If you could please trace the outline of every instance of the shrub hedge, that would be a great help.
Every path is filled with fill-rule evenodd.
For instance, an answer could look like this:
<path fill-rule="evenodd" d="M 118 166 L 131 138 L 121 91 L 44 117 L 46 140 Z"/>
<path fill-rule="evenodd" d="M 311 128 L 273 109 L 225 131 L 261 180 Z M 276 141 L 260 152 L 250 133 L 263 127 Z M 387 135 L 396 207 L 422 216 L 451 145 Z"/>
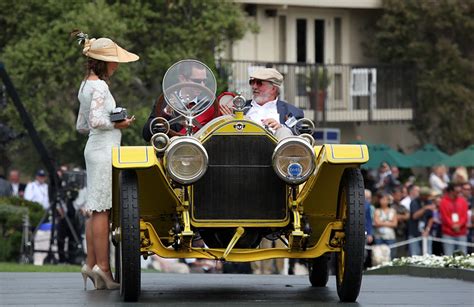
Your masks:
<path fill-rule="evenodd" d="M 32 232 L 36 226 L 37 226 L 45 212 L 42 206 L 38 203 L 29 201 L 16 197 L 0 197 L 0 261 L 18 261 L 20 254 L 23 226 L 23 219 L 25 214 L 28 214 Z"/>

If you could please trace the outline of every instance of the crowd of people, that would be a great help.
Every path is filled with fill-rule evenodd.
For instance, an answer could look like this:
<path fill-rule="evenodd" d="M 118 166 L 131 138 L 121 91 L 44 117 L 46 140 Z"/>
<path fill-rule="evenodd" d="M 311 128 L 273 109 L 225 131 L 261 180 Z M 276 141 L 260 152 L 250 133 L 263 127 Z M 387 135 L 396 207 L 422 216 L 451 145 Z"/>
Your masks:
<path fill-rule="evenodd" d="M 446 255 L 452 255 L 456 250 L 465 254 L 474 251 L 465 243 L 472 243 L 474 234 L 473 230 L 474 218 L 472 214 L 473 199 L 474 169 L 469 176 L 466 167 L 457 167 L 450 177 L 447 168 L 441 165 L 433 167 L 427 185 L 421 185 L 414 181 L 414 177 L 409 177 L 404 183 L 400 180 L 398 167 L 391 167 L 386 163 L 382 163 L 379 169 L 366 173 L 366 183 L 365 200 L 367 243 L 371 247 L 372 255 L 371 259 L 378 263 L 383 261 L 376 257 L 386 258 L 387 254 L 381 250 L 390 250 L 390 258 L 427 254 Z M 427 242 L 423 251 L 423 241 L 418 238 L 427 238 Z M 431 238 L 437 238 L 442 240 L 435 240 Z"/>

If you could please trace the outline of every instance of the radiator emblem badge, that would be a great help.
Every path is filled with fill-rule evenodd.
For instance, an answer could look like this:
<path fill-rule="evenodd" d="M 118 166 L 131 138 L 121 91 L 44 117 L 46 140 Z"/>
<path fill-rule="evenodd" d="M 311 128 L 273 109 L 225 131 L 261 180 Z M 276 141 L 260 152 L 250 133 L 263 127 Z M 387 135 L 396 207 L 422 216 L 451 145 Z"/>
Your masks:
<path fill-rule="evenodd" d="M 297 178 L 301 176 L 302 172 L 302 167 L 300 164 L 296 162 L 293 162 L 288 165 L 288 169 L 287 169 L 289 177 L 293 178 Z"/>
<path fill-rule="evenodd" d="M 233 126 L 236 130 L 240 131 L 244 129 L 245 128 L 245 124 L 241 123 L 238 123 Z"/>

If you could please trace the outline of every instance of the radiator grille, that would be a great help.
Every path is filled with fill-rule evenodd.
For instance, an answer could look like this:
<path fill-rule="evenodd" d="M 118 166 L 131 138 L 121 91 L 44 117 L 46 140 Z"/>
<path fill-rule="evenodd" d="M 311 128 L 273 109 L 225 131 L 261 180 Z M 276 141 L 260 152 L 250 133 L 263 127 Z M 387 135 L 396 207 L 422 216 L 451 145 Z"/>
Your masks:
<path fill-rule="evenodd" d="M 255 219 L 274 220 L 284 219 L 286 215 L 286 184 L 279 179 L 273 170 L 271 163 L 271 158 L 275 145 L 271 140 L 264 136 L 250 136 L 246 135 L 240 136 L 217 136 L 211 137 L 204 145 L 209 155 L 209 166 L 206 173 L 194 186 L 194 194 L 193 213 L 195 219 L 228 220 L 242 219 L 251 220 Z"/>

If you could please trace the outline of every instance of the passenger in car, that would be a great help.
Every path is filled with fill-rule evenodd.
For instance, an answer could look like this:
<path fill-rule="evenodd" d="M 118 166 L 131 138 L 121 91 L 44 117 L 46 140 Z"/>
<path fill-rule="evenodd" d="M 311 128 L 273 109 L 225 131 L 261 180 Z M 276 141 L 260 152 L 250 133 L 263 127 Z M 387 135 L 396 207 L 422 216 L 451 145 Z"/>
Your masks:
<path fill-rule="evenodd" d="M 252 90 L 253 99 L 247 101 L 245 115 L 250 119 L 264 126 L 274 133 L 275 136 L 279 139 L 293 134 L 290 129 L 295 120 L 304 117 L 304 111 L 280 99 L 279 95 L 283 81 L 283 75 L 274 68 L 259 68 L 250 74 L 249 84 Z M 230 115 L 233 113 L 230 107 L 221 104 L 220 109 L 221 113 L 225 115 Z"/>
<path fill-rule="evenodd" d="M 206 81 L 208 77 L 206 68 L 198 63 L 193 63 L 191 64 L 187 63 L 178 68 L 179 74 L 178 76 L 180 83 L 191 82 L 205 86 Z M 169 120 L 173 119 L 175 115 L 170 106 L 166 104 L 164 97 L 161 95 L 154 104 L 148 119 L 143 128 L 142 133 L 143 139 L 148 142 L 149 142 L 152 136 L 149 125 L 155 117 L 163 117 Z M 215 105 L 211 105 L 206 111 L 196 117 L 196 121 L 194 122 L 193 133 L 197 132 L 201 127 L 218 115 L 218 109 Z M 200 94 L 199 90 L 187 88 L 184 87 L 182 95 L 191 97 L 190 105 L 191 103 L 192 105 Z M 170 136 L 179 135 L 186 135 L 186 129 L 183 125 L 176 123 L 171 126 Z"/>

